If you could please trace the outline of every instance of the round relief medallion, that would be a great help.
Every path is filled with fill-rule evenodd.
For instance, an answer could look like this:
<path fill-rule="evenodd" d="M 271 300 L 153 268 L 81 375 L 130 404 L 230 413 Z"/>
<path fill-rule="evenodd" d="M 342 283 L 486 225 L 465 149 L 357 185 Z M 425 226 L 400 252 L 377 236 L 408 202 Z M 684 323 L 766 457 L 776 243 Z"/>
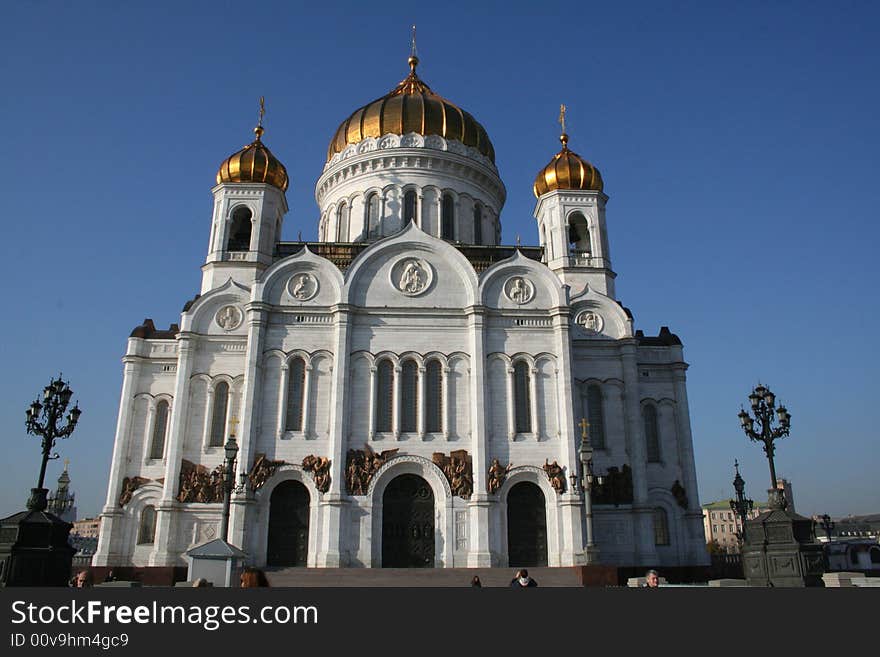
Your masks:
<path fill-rule="evenodd" d="M 287 288 L 290 295 L 295 299 L 299 301 L 307 301 L 313 298 L 317 294 L 319 286 L 318 279 L 312 274 L 303 272 L 296 274 L 288 281 Z"/>
<path fill-rule="evenodd" d="M 433 278 L 433 272 L 431 266 L 425 261 L 418 258 L 404 258 L 395 263 L 390 272 L 392 285 L 399 291 L 408 296 L 417 296 L 428 290 Z"/>
<path fill-rule="evenodd" d="M 507 280 L 504 286 L 504 292 L 508 299 L 520 305 L 526 304 L 534 298 L 535 293 L 533 284 L 527 278 L 516 276 Z"/>
<path fill-rule="evenodd" d="M 588 334 L 593 335 L 600 333 L 604 325 L 604 322 L 600 314 L 593 311 L 583 311 L 577 315 L 576 322 L 582 330 Z"/>
<path fill-rule="evenodd" d="M 216 323 L 222 328 L 227 331 L 231 331 L 239 327 L 243 320 L 243 312 L 236 306 L 232 305 L 228 305 L 221 308 L 217 313 L 215 317 Z"/>

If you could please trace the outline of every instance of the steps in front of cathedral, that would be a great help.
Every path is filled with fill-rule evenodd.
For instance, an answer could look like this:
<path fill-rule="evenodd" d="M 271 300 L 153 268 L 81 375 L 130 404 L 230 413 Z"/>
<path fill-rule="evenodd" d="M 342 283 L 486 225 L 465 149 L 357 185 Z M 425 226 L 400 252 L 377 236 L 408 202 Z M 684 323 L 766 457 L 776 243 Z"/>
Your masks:
<path fill-rule="evenodd" d="M 483 587 L 507 587 L 517 569 L 513 568 L 438 568 L 432 569 L 380 568 L 269 568 L 265 570 L 272 587 L 278 587 L 469 587 L 474 574 L 479 576 Z M 542 587 L 581 587 L 576 569 L 569 567 L 529 567 L 529 574 Z"/>

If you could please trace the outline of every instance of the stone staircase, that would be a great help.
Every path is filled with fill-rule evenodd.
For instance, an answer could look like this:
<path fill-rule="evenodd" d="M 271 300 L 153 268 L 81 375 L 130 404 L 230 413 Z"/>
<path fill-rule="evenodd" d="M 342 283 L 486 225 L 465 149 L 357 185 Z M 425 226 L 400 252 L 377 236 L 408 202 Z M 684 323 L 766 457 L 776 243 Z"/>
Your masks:
<path fill-rule="evenodd" d="M 516 568 L 447 568 L 425 569 L 387 568 L 267 568 L 266 572 L 272 587 L 362 587 L 366 588 L 387 587 L 469 587 L 474 574 L 479 576 L 483 587 L 507 587 L 516 572 Z M 581 587 L 576 569 L 567 567 L 536 567 L 528 569 L 530 576 L 537 581 L 539 587 Z"/>

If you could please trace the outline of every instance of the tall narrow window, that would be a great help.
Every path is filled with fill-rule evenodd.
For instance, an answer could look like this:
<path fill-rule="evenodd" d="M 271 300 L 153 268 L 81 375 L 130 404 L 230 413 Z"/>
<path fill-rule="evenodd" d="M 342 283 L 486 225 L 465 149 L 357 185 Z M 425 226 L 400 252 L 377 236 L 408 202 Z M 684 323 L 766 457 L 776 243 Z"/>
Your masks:
<path fill-rule="evenodd" d="M 156 517 L 155 507 L 148 505 L 142 510 L 138 529 L 137 544 L 153 544 L 155 535 Z"/>
<path fill-rule="evenodd" d="M 518 433 L 529 433 L 532 431 L 531 420 L 531 412 L 529 370 L 528 362 L 520 361 L 514 366 L 514 394 L 515 416 L 515 431 Z"/>
<path fill-rule="evenodd" d="M 654 522 L 654 529 L 655 545 L 661 546 L 670 545 L 668 523 L 668 517 L 666 511 L 660 507 L 656 507 L 653 514 Z"/>
<path fill-rule="evenodd" d="M 167 401 L 163 400 L 157 404 L 155 414 L 153 432 L 151 444 L 150 455 L 151 459 L 163 459 L 167 429 L 169 405 Z"/>
<path fill-rule="evenodd" d="M 376 432 L 392 432 L 393 385 L 393 366 L 391 362 L 387 360 L 382 360 L 378 366 L 377 371 L 377 392 L 375 401 L 376 407 Z"/>
<path fill-rule="evenodd" d="M 425 402 L 426 416 L 425 428 L 427 432 L 440 432 L 443 430 L 442 425 L 442 406 L 444 402 L 443 398 L 442 381 L 442 364 L 437 360 L 430 360 L 427 365 L 425 374 L 426 378 L 426 398 Z"/>
<path fill-rule="evenodd" d="M 345 203 L 340 205 L 337 211 L 337 241 L 342 242 L 349 242 L 349 223 L 350 207 Z"/>
<path fill-rule="evenodd" d="M 305 364 L 302 358 L 294 358 L 289 365 L 287 409 L 285 424 L 285 431 L 302 431 L 303 415 L 304 382 L 305 372 Z"/>
<path fill-rule="evenodd" d="M 481 245 L 483 241 L 482 232 L 482 213 L 481 206 L 477 204 L 474 207 L 473 225 L 474 239 L 474 244 Z"/>
<path fill-rule="evenodd" d="M 374 193 L 369 196 L 366 205 L 366 221 L 368 238 L 374 238 L 378 237 L 380 233 L 379 226 L 379 219 L 380 203 L 378 194 Z"/>
<path fill-rule="evenodd" d="M 418 364 L 414 361 L 410 360 L 403 363 L 401 371 L 401 432 L 413 432 L 417 430 L 418 407 Z"/>
<path fill-rule="evenodd" d="M 448 194 L 443 194 L 441 201 L 441 238 L 450 240 L 454 239 L 454 202 L 452 197 Z"/>
<path fill-rule="evenodd" d="M 227 411 L 229 396 L 229 385 L 225 382 L 220 382 L 215 388 L 213 401 L 214 405 L 212 412 L 212 422 L 209 446 L 216 447 L 222 447 L 224 443 L 227 418 Z"/>
<path fill-rule="evenodd" d="M 415 191 L 411 190 L 406 192 L 404 196 L 403 219 L 404 227 L 411 221 L 416 221 L 416 214 L 417 196 Z"/>
<path fill-rule="evenodd" d="M 589 421 L 589 436 L 592 447 L 600 449 L 605 448 L 605 434 L 602 392 L 600 386 L 595 384 L 590 384 L 587 389 L 588 415 Z"/>
<path fill-rule="evenodd" d="M 660 462 L 660 451 L 659 438 L 656 408 L 652 405 L 645 405 L 642 411 L 646 444 L 647 462 Z"/>
<path fill-rule="evenodd" d="M 569 219 L 569 242 L 572 255 L 589 255 L 592 249 L 587 221 L 583 214 L 578 212 L 571 215 Z"/>
<path fill-rule="evenodd" d="M 239 207 L 233 211 L 231 223 L 227 247 L 227 251 L 250 251 L 252 220 L 252 213 L 247 207 Z"/>

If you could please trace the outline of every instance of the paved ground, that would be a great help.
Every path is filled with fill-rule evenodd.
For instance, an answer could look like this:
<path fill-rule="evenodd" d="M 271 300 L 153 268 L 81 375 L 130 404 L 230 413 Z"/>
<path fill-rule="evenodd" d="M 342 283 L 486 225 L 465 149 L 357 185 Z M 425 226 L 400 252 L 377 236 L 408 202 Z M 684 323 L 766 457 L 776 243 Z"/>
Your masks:
<path fill-rule="evenodd" d="M 512 568 L 441 568 L 437 569 L 349 568 L 332 569 L 326 568 L 271 568 L 266 570 L 270 583 L 274 587 L 468 587 L 474 575 L 479 576 L 484 587 L 495 587 L 508 586 L 516 570 Z M 579 587 L 580 583 L 574 568 L 529 568 L 529 573 L 538 583 L 540 587 Z"/>

